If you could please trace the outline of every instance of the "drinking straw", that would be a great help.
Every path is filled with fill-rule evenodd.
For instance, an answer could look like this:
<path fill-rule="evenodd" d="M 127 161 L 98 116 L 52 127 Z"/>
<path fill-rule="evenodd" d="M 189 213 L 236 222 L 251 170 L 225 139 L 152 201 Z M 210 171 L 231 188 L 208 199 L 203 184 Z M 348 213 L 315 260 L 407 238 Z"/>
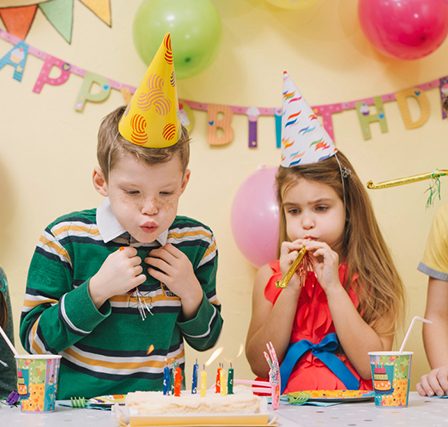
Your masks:
<path fill-rule="evenodd" d="M 1 326 L 0 327 L 0 333 L 15 356 L 18 356 L 18 352 L 17 351 L 10 340 L 9 339 Z"/>
<path fill-rule="evenodd" d="M 400 347 L 399 352 L 400 353 L 402 352 L 407 341 L 409 337 L 411 331 L 413 327 L 416 320 L 422 321 L 424 323 L 430 324 L 433 322 L 420 316 L 414 316 L 411 321 L 410 326 L 409 326 L 405 336 Z"/>

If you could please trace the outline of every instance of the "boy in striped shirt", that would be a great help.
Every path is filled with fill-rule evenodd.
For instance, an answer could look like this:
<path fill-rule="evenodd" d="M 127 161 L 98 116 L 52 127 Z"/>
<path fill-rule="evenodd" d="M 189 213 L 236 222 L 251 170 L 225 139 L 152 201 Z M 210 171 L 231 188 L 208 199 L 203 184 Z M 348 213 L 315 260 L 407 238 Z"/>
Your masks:
<path fill-rule="evenodd" d="M 206 350 L 214 345 L 219 336 L 223 323 L 216 294 L 217 249 L 213 233 L 208 227 L 193 219 L 177 215 L 178 201 L 188 182 L 189 136 L 177 117 L 177 99 L 170 39 L 167 35 L 127 109 L 120 107 L 105 118 L 99 128 L 97 153 L 99 164 L 92 173 L 95 189 L 106 198 L 99 208 L 76 212 L 60 217 L 46 228 L 35 250 L 29 270 L 24 306 L 21 317 L 20 334 L 23 345 L 31 353 L 50 353 L 62 355 L 57 399 L 64 399 L 74 396 L 90 397 L 107 394 L 119 394 L 137 390 L 162 390 L 164 366 L 176 363 L 184 367 L 184 338 L 195 350 Z"/>

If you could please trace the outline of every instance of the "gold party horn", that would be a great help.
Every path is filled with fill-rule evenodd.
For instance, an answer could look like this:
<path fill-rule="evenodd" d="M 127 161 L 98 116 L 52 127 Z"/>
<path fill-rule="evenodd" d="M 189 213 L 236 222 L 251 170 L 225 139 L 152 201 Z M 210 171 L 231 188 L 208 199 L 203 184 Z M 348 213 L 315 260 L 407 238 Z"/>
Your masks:
<path fill-rule="evenodd" d="M 367 184 L 367 189 L 381 189 L 408 184 L 425 180 L 434 179 L 444 176 L 448 176 L 448 169 L 443 169 L 441 170 L 436 170 L 432 172 L 428 173 L 401 178 L 396 179 L 387 181 L 380 182 L 375 184 L 370 180 Z"/>
<path fill-rule="evenodd" d="M 289 282 L 296 271 L 299 265 L 303 259 L 307 251 L 305 247 L 303 247 L 299 252 L 297 257 L 291 265 L 284 277 L 280 280 L 276 282 L 276 287 L 279 288 L 286 288 Z"/>

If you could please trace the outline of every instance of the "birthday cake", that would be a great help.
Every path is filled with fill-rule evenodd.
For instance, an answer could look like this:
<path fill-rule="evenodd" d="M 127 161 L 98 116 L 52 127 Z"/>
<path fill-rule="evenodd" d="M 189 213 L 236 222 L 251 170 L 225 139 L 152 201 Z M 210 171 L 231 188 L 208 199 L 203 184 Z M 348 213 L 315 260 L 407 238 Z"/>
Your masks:
<path fill-rule="evenodd" d="M 209 390 L 204 398 L 197 394 L 192 394 L 187 391 L 178 396 L 169 395 L 165 396 L 159 392 L 144 392 L 140 391 L 136 392 L 128 393 L 125 400 L 126 405 L 129 409 L 131 414 L 146 415 L 162 414 L 209 413 L 259 413 L 264 409 L 262 404 L 263 400 L 261 397 L 254 395 L 249 389 L 239 388 L 235 388 L 235 393 L 228 395 L 222 395 Z"/>
<path fill-rule="evenodd" d="M 180 396 L 164 395 L 160 392 L 132 392 L 127 394 L 124 407 L 115 406 L 114 410 L 120 425 L 131 426 L 180 425 L 188 424 L 213 426 L 218 425 L 267 425 L 269 421 L 269 414 L 267 410 L 267 403 L 265 398 L 253 395 L 249 388 L 241 387 L 235 387 L 234 394 L 222 395 L 211 390 L 203 397 L 198 394 L 192 394 L 188 391 L 183 391 Z"/>

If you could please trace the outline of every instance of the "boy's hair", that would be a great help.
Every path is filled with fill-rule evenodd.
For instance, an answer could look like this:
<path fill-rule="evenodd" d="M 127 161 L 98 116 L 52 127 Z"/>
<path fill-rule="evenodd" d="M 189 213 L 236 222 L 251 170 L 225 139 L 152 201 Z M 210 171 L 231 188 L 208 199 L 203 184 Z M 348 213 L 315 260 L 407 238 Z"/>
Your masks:
<path fill-rule="evenodd" d="M 126 106 L 121 106 L 106 116 L 102 121 L 99 129 L 98 136 L 97 155 L 98 161 L 107 182 L 109 174 L 116 162 L 121 156 L 125 152 L 132 154 L 138 159 L 150 164 L 164 163 L 170 160 L 177 154 L 181 162 L 182 170 L 184 173 L 188 165 L 190 150 L 189 146 L 190 138 L 185 127 L 181 127 L 181 135 L 177 143 L 169 147 L 163 148 L 149 148 L 136 145 L 124 139 L 120 134 L 118 130 L 118 124 L 125 110 Z"/>
<path fill-rule="evenodd" d="M 280 243 L 288 239 L 286 232 L 286 221 L 282 203 L 283 197 L 287 189 L 301 178 L 322 183 L 330 186 L 345 205 L 346 219 L 342 248 L 342 261 L 347 262 L 348 272 L 344 286 L 348 286 L 354 274 L 358 275 L 356 291 L 360 302 L 358 309 L 365 321 L 375 329 L 376 324 L 386 315 L 392 315 L 394 320 L 379 333 L 394 335 L 397 324 L 400 324 L 403 317 L 405 298 L 403 284 L 393 262 L 375 217 L 371 203 L 366 191 L 349 160 L 339 150 L 336 155 L 317 163 L 289 168 L 280 167 L 276 177 L 277 191 L 277 196 L 280 207 Z"/>

